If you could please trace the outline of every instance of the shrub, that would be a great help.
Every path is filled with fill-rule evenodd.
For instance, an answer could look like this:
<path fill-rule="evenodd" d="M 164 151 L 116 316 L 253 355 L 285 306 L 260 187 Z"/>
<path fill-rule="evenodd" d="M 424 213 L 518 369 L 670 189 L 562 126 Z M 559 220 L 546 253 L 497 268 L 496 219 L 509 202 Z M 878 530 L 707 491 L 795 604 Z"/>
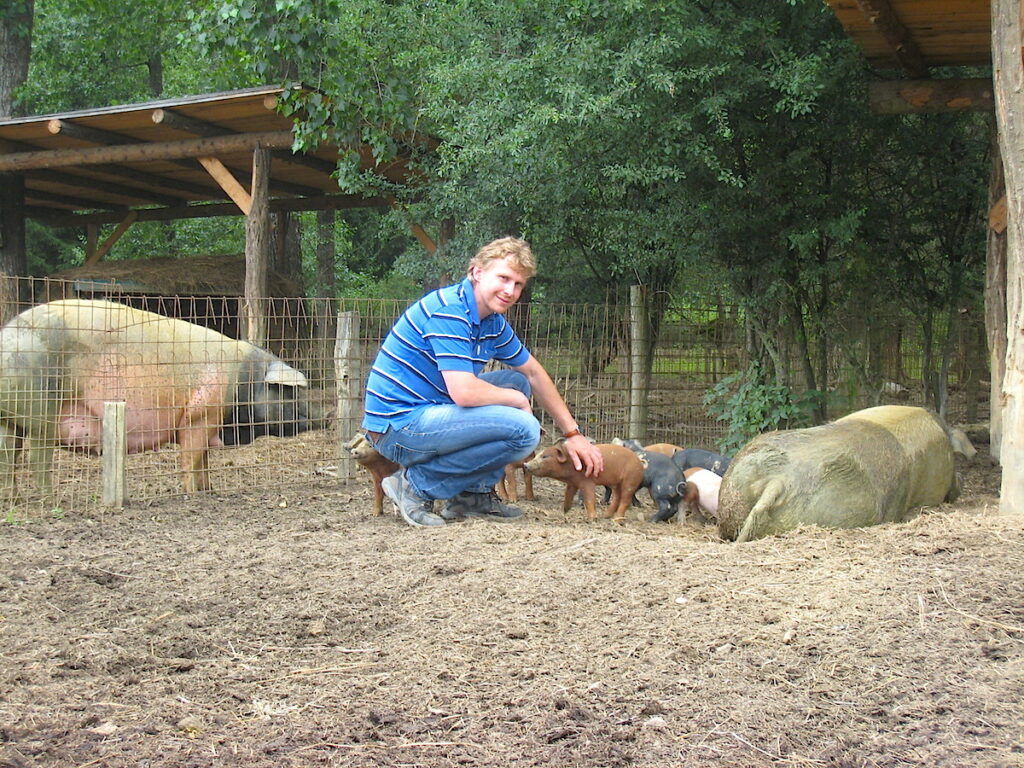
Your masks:
<path fill-rule="evenodd" d="M 772 429 L 805 426 L 811 424 L 811 414 L 815 404 L 821 396 L 820 392 L 809 390 L 798 396 L 788 387 L 774 380 L 768 381 L 759 363 L 750 363 L 747 369 L 724 378 L 705 394 L 704 403 L 709 414 L 718 420 L 728 422 L 728 432 L 719 443 L 719 450 L 731 456 L 757 434 Z"/>

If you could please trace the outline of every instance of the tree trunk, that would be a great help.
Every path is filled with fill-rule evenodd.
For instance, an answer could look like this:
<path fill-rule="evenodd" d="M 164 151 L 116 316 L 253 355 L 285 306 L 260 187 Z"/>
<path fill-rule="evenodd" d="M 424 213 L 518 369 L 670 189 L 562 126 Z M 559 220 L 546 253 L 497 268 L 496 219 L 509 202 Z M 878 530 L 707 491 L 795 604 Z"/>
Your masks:
<path fill-rule="evenodd" d="M 985 322 L 990 365 L 989 391 L 990 413 L 990 451 L 993 458 L 999 461 L 1001 454 L 1003 411 L 1002 391 L 1007 345 L 1007 305 L 1006 288 L 1007 242 L 1005 222 L 1002 226 L 989 227 L 986 251 Z M 989 186 L 989 206 L 990 210 L 1006 193 L 1002 159 L 999 146 L 998 132 L 994 127 L 993 134 L 992 162 Z"/>
<path fill-rule="evenodd" d="M 21 0 L 22 8 L 12 13 L 6 11 L 0 15 L 0 118 L 15 116 L 14 93 L 27 79 L 31 50 L 32 30 L 34 11 L 34 0 Z"/>
<path fill-rule="evenodd" d="M 958 334 L 958 314 L 957 309 L 952 303 L 948 309 L 947 326 L 941 347 L 941 356 L 938 373 L 936 377 L 935 404 L 935 410 L 943 419 L 947 419 L 948 403 L 948 388 L 949 372 L 954 342 Z"/>
<path fill-rule="evenodd" d="M 288 278 L 299 286 L 304 288 L 304 282 L 301 261 L 301 220 L 298 214 L 284 211 L 270 214 L 272 244 L 270 268 Z"/>
<path fill-rule="evenodd" d="M 0 324 L 4 323 L 17 313 L 19 297 L 19 276 L 27 275 L 27 264 L 25 244 L 24 203 L 24 180 L 22 176 L 14 174 L 0 174 Z"/>
<path fill-rule="evenodd" d="M 926 311 L 922 325 L 923 356 L 921 381 L 922 385 L 922 401 L 927 407 L 932 407 L 934 403 L 935 384 L 934 367 L 934 314 L 930 306 Z"/>
<path fill-rule="evenodd" d="M 334 306 L 337 291 L 336 268 L 337 251 L 335 237 L 336 212 L 332 210 L 317 211 L 316 218 L 316 229 L 317 237 L 315 253 L 316 259 L 316 274 L 315 299 L 313 303 L 318 343 L 318 349 L 323 350 L 322 357 L 324 363 L 320 371 L 320 380 L 324 382 L 333 367 L 326 364 L 332 360 L 331 352 L 336 334 L 337 321 Z"/>
<path fill-rule="evenodd" d="M 1006 275 L 1007 313 L 1008 342 L 1002 391 L 1003 403 L 1003 433 L 1000 456 L 1003 469 L 1000 505 L 1001 512 L 1024 515 L 1024 331 L 1024 292 L 1022 284 L 1024 280 L 1024 75 L 1021 58 L 1022 36 L 1019 0 L 992 0 L 992 54 L 997 123 L 1004 166 L 1008 214 Z"/>
<path fill-rule="evenodd" d="M 24 214 L 24 178 L 20 175 L 0 173 L 0 323 L 6 322 L 18 309 L 19 276 L 27 275 Z M 14 96 L 27 77 L 31 48 L 34 0 L 22 0 L 20 9 L 11 8 L 0 15 L 0 119 L 16 115 Z"/>

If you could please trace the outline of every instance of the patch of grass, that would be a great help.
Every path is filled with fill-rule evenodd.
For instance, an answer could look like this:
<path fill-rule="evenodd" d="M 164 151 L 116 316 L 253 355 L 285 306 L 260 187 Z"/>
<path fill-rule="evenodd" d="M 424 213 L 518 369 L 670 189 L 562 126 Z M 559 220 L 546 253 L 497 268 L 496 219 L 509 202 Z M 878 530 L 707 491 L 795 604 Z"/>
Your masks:
<path fill-rule="evenodd" d="M 17 507 L 10 507 L 7 511 L 3 518 L 3 522 L 10 525 L 22 525 L 30 522 L 29 518 L 21 516 Z"/>

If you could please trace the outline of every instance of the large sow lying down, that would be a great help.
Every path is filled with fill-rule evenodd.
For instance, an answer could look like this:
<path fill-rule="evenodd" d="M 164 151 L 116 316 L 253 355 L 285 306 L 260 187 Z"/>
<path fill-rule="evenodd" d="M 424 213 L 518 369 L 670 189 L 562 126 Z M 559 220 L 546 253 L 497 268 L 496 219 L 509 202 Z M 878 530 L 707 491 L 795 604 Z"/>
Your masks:
<path fill-rule="evenodd" d="M 719 534 L 727 540 L 747 541 L 808 525 L 837 528 L 858 527 L 903 520 L 911 509 L 955 500 L 959 493 L 949 429 L 934 413 L 919 407 L 889 405 L 865 409 L 819 427 L 766 433 L 753 439 L 735 456 L 722 481 L 719 500 Z"/>
<path fill-rule="evenodd" d="M 208 449 L 225 444 L 250 442 L 262 433 L 289 437 L 312 427 L 304 375 L 265 350 L 191 323 L 105 301 L 68 300 L 39 305 L 16 316 L 0 330 L 0 493 L 12 490 L 15 458 L 22 441 L 28 441 L 29 459 L 41 487 L 48 488 L 53 450 L 58 446 L 93 453 L 100 452 L 103 401 L 126 401 L 128 452 L 146 451 L 172 441 L 179 445 L 184 491 L 208 490 Z"/>

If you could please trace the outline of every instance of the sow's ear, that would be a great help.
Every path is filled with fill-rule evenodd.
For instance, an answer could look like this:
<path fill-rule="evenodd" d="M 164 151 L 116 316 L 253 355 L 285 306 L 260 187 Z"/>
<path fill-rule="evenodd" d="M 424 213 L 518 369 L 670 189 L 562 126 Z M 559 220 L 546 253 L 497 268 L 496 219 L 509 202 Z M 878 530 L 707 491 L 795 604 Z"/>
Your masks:
<path fill-rule="evenodd" d="M 266 383 L 303 387 L 308 386 L 306 378 L 304 374 L 279 360 L 273 360 L 268 366 L 265 377 Z"/>

